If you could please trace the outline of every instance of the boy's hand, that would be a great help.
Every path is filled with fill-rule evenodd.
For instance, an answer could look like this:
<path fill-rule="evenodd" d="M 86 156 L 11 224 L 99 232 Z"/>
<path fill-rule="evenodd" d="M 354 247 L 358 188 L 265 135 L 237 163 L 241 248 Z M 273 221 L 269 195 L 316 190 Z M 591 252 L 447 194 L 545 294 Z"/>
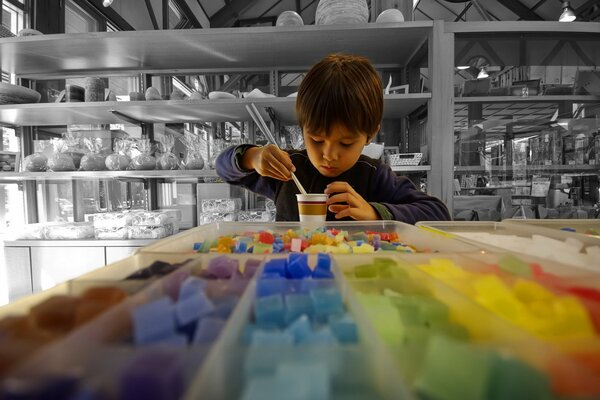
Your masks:
<path fill-rule="evenodd" d="M 335 181 L 327 186 L 324 193 L 328 194 L 332 194 L 327 201 L 329 211 L 335 213 L 335 218 L 340 219 L 346 217 L 350 217 L 356 220 L 378 220 L 380 217 L 373 207 L 346 182 L 339 182 Z"/>
<path fill-rule="evenodd" d="M 291 172 L 295 171 L 295 168 L 288 153 L 278 148 L 276 145 L 270 144 L 260 147 L 250 147 L 243 155 L 241 161 L 242 167 L 246 169 L 254 169 L 262 176 L 271 177 L 279 180 L 286 181 L 291 180 Z"/>

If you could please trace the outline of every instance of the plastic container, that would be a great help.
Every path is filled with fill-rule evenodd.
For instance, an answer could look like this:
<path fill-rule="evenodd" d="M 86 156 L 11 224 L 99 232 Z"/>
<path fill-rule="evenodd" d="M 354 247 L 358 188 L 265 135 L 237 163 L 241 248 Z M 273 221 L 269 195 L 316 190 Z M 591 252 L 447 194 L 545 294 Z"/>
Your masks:
<path fill-rule="evenodd" d="M 417 224 L 421 229 L 437 233 L 441 236 L 458 239 L 466 243 L 477 245 L 488 251 L 497 252 L 513 251 L 522 254 L 534 255 L 541 258 L 556 261 L 590 271 L 600 271 L 595 254 L 600 251 L 598 240 L 594 238 L 581 235 L 576 238 L 567 232 L 540 227 L 517 223 L 479 222 L 471 221 L 467 222 L 421 222 Z M 505 239 L 493 241 L 494 237 L 486 234 L 502 236 L 513 236 L 517 240 Z M 518 242 L 518 237 L 529 239 L 542 239 L 535 245 L 539 247 L 532 247 L 531 240 Z M 582 248 L 578 250 L 567 245 L 575 240 L 580 242 Z M 551 246 L 566 246 L 561 250 Z M 543 238 L 556 240 L 548 247 L 550 241 Z"/>
<path fill-rule="evenodd" d="M 568 398 L 580 395 L 596 398 L 600 393 L 597 371 L 586 363 L 585 357 L 600 353 L 591 350 L 586 353 L 584 344 L 579 345 L 580 354 L 572 352 L 576 348 L 569 349 L 564 346 L 560 352 L 552 345 L 537 339 L 525 331 L 493 314 L 468 297 L 415 267 L 437 256 L 416 254 L 412 255 L 398 255 L 394 257 L 398 262 L 397 268 L 402 271 L 402 277 L 385 279 L 355 279 L 346 277 L 348 284 L 352 289 L 352 297 L 357 298 L 358 306 L 374 326 L 379 326 L 378 334 L 384 341 L 410 386 L 422 392 L 428 377 L 428 369 L 432 367 L 428 360 L 432 337 L 439 337 L 439 333 L 429 337 L 428 345 L 422 343 L 428 335 L 422 334 L 408 336 L 409 326 L 404 318 L 412 316 L 403 308 L 399 308 L 400 316 L 396 325 L 379 311 L 375 312 L 361 301 L 360 293 L 386 296 L 395 295 L 401 300 L 414 296 L 434 299 L 446 305 L 449 321 L 466 329 L 469 336 L 457 335 L 457 329 L 449 329 L 441 336 L 465 349 L 476 359 L 483 357 L 504 360 L 510 359 L 520 365 L 524 364 L 548 377 L 553 393 Z M 464 374 L 460 359 L 455 359 L 452 364 L 445 363 L 434 370 L 444 375 L 458 378 L 453 387 L 455 391 L 457 386 L 487 384 L 485 379 L 476 382 L 476 373 L 466 380 L 460 374 L 454 375 L 453 366 Z M 361 265 L 371 263 L 373 259 L 368 256 L 334 255 L 334 261 L 346 273 Z M 503 378 L 491 373 L 490 379 L 501 379 L 503 387 L 515 387 L 512 378 L 520 385 L 519 378 L 503 376 Z M 462 265 L 464 260 L 473 267 L 475 263 L 464 259 L 462 255 L 442 255 L 438 257 L 449 258 Z M 386 339 L 385 330 L 397 325 L 400 338 L 388 330 Z M 424 326 L 432 327 L 445 325 L 434 325 L 433 321 Z M 587 345 L 599 347 L 587 340 Z M 471 398 L 488 398 L 484 395 Z M 465 398 L 464 393 L 459 397 L 446 398 Z"/>
<path fill-rule="evenodd" d="M 215 255 L 201 255 L 161 278 L 147 282 L 105 280 L 102 274 L 90 274 L 72 282 L 71 287 L 80 290 L 96 285 L 117 285 L 122 284 L 130 288 L 142 288 L 117 305 L 109 309 L 84 325 L 73 331 L 67 336 L 30 358 L 11 374 L 11 378 L 31 380 L 36 377 L 51 376 L 60 376 L 85 369 L 91 362 L 99 347 L 110 346 L 121 347 L 133 352 L 133 347 L 130 341 L 132 334 L 132 326 L 131 313 L 134 308 L 165 296 L 176 297 L 183 278 L 198 273 Z M 234 297 L 241 298 L 250 280 L 210 280 L 206 282 L 206 293 L 212 298 L 232 299 Z M 109 266 L 113 273 L 128 265 L 125 261 Z M 136 261 L 151 261 L 150 255 L 143 255 Z M 182 258 L 171 254 L 171 261 L 175 262 Z M 210 345 L 199 345 L 207 352 Z M 184 346 L 185 351 L 199 346 Z M 92 276 L 96 280 L 89 280 Z"/>
<path fill-rule="evenodd" d="M 561 235 L 571 236 L 585 243 L 600 245 L 600 219 L 523 219 L 505 219 L 502 223 L 529 226 L 537 228 L 545 228 L 560 231 Z M 586 234 L 591 230 L 598 232 L 598 235 Z"/>
<path fill-rule="evenodd" d="M 222 236 L 240 234 L 265 230 L 271 230 L 277 233 L 282 233 L 291 230 L 303 229 L 304 225 L 298 222 L 252 223 L 217 222 L 194 228 L 142 248 L 139 252 L 159 252 L 192 253 L 194 244 L 206 241 L 213 241 Z M 328 223 L 324 226 L 329 229 L 345 230 L 351 233 L 363 232 L 367 230 L 378 232 L 396 232 L 404 242 L 415 247 L 419 250 L 425 251 L 454 252 L 477 252 L 480 246 L 476 244 L 468 244 L 463 241 L 445 237 L 404 223 L 392 221 L 384 221 L 375 223 L 347 222 Z"/>
<path fill-rule="evenodd" d="M 172 398 L 181 398 L 210 351 L 210 347 L 179 348 L 165 347 L 133 348 L 129 346 L 111 345 L 92 345 L 83 342 L 72 344 L 71 351 L 79 355 L 77 358 L 71 357 L 69 365 L 55 368 L 47 367 L 38 369 L 30 365 L 24 366 L 10 375 L 11 384 L 5 394 L 17 393 L 26 398 L 64 398 L 47 395 L 56 393 L 56 388 L 69 387 L 72 395 L 81 398 L 148 398 L 148 391 L 135 393 L 137 383 L 137 391 L 145 388 L 163 393 L 167 391 Z M 56 362 L 52 358 L 48 357 L 36 357 L 37 361 Z M 138 373 L 139 368 L 146 364 L 144 372 Z M 159 365 L 157 359 L 164 362 Z M 147 370 L 154 370 L 150 374 Z"/>
<path fill-rule="evenodd" d="M 127 296 L 132 296 L 144 287 L 145 282 L 121 281 L 89 281 L 75 282 L 71 281 L 57 286 L 51 289 L 18 301 L 0 309 L 0 371 L 0 377 L 11 376 L 22 370 L 31 371 L 26 375 L 43 374 L 47 367 L 52 368 L 54 364 L 44 355 L 55 351 L 51 349 L 61 348 L 61 343 L 70 341 L 70 337 L 76 337 L 79 331 L 127 301 Z M 83 293 L 94 288 L 104 288 L 97 291 Z"/>
<path fill-rule="evenodd" d="M 185 399 L 208 398 L 241 398 L 254 372 L 266 376 L 273 376 L 282 364 L 313 366 L 317 369 L 325 367 L 329 374 L 330 398 L 342 398 L 346 395 L 352 394 L 358 398 L 389 399 L 414 399 L 403 383 L 399 372 L 387 354 L 385 348 L 373 333 L 367 321 L 354 313 L 355 304 L 349 301 L 350 295 L 334 267 L 335 280 L 311 280 L 318 287 L 335 287 L 339 288 L 345 303 L 346 311 L 352 315 L 357 325 L 359 340 L 358 344 L 318 345 L 244 345 L 244 329 L 251 320 L 256 296 L 257 279 L 253 281 L 245 292 L 219 340 L 187 394 Z M 275 287 L 286 293 L 294 293 L 307 280 L 279 280 L 261 279 L 261 285 Z M 308 375 L 294 379 L 294 384 L 312 387 L 307 381 Z M 309 255 L 309 265 L 313 265 L 314 261 Z M 270 259 L 283 256 L 269 256 Z"/>

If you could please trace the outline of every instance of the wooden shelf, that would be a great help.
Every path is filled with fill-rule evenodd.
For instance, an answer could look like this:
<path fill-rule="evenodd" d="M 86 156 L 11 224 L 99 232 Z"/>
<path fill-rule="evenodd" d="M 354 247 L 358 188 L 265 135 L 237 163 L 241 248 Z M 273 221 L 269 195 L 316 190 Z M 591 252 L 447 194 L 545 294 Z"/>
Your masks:
<path fill-rule="evenodd" d="M 402 68 L 427 40 L 433 25 L 432 21 L 379 24 L 279 27 L 225 28 L 173 30 L 106 32 L 96 33 L 48 35 L 0 39 L 0 69 L 24 78 L 41 79 L 87 76 L 113 76 L 137 74 L 141 72 L 178 74 L 197 73 L 267 71 L 274 69 L 282 71 L 305 70 L 329 53 L 340 52 L 359 54 L 367 57 L 379 68 Z"/>
<path fill-rule="evenodd" d="M 484 103 L 561 103 L 565 102 L 582 103 L 591 103 L 600 102 L 600 96 L 580 95 L 558 95 L 546 96 L 542 95 L 540 96 L 531 96 L 527 97 L 513 96 L 494 96 L 472 97 L 456 97 L 454 101 L 457 104 Z"/>
<path fill-rule="evenodd" d="M 159 123 L 212 121 L 217 122 L 251 120 L 245 105 L 252 103 L 256 104 L 265 119 L 270 118 L 264 108 L 271 107 L 280 121 L 289 124 L 295 124 L 295 97 L 261 98 L 202 100 L 171 100 L 116 102 L 93 102 L 18 104 L 4 105 L 0 106 L 0 123 L 11 126 L 50 126 L 74 124 L 117 124 L 125 122 L 111 111 L 115 111 L 140 122 Z M 408 94 L 386 95 L 384 105 L 384 118 L 399 118 L 407 115 L 427 102 L 431 97 L 431 93 L 420 93 L 418 94 Z"/>
<path fill-rule="evenodd" d="M 118 179 L 125 180 L 148 179 L 190 180 L 196 180 L 202 178 L 217 178 L 215 170 L 150 170 L 148 171 L 83 171 L 61 172 L 0 172 L 0 182 L 15 182 L 31 180 L 62 180 L 83 179 L 87 180 L 94 179 Z"/>
<path fill-rule="evenodd" d="M 476 22 L 455 22 L 445 23 L 445 31 L 460 34 L 474 34 L 489 33 L 498 35 L 498 36 L 511 33 L 518 34 L 535 34 L 539 33 L 572 34 L 600 33 L 597 23 L 581 23 L 577 22 L 565 23 L 555 21 L 478 21 Z"/>
<path fill-rule="evenodd" d="M 492 166 L 491 169 L 483 166 L 455 166 L 454 168 L 455 172 L 512 172 L 516 170 L 520 171 L 522 170 L 528 172 L 561 172 L 596 171 L 600 173 L 600 165 L 542 165 L 532 166 L 527 166 L 518 168 L 510 167 Z"/>

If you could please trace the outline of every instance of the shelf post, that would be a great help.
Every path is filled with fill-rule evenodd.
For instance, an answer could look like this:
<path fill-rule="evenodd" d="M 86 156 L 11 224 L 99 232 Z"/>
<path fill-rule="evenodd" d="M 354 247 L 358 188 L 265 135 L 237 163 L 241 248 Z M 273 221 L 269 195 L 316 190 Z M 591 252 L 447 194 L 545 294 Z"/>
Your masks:
<path fill-rule="evenodd" d="M 427 131 L 427 136 L 429 147 L 429 159 L 431 163 L 431 170 L 428 174 L 428 192 L 441 199 L 447 206 L 452 216 L 453 204 L 453 179 L 454 149 L 453 130 L 454 106 L 453 87 L 454 55 L 454 33 L 444 33 L 444 21 L 434 21 L 429 37 L 428 55 L 428 63 L 430 79 L 430 88 L 432 95 L 429 105 Z"/>

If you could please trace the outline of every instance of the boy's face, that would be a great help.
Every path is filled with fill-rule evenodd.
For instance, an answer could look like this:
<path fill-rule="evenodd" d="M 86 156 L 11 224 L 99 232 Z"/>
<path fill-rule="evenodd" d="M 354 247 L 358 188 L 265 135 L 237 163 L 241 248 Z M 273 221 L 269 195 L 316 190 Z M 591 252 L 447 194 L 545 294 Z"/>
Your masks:
<path fill-rule="evenodd" d="M 349 130 L 341 124 L 333 124 L 330 135 L 326 137 L 324 132 L 314 133 L 305 131 L 303 134 L 308 156 L 312 164 L 323 176 L 330 177 L 336 177 L 353 167 L 359 158 L 364 147 L 369 141 L 366 133 L 357 135 Z"/>

